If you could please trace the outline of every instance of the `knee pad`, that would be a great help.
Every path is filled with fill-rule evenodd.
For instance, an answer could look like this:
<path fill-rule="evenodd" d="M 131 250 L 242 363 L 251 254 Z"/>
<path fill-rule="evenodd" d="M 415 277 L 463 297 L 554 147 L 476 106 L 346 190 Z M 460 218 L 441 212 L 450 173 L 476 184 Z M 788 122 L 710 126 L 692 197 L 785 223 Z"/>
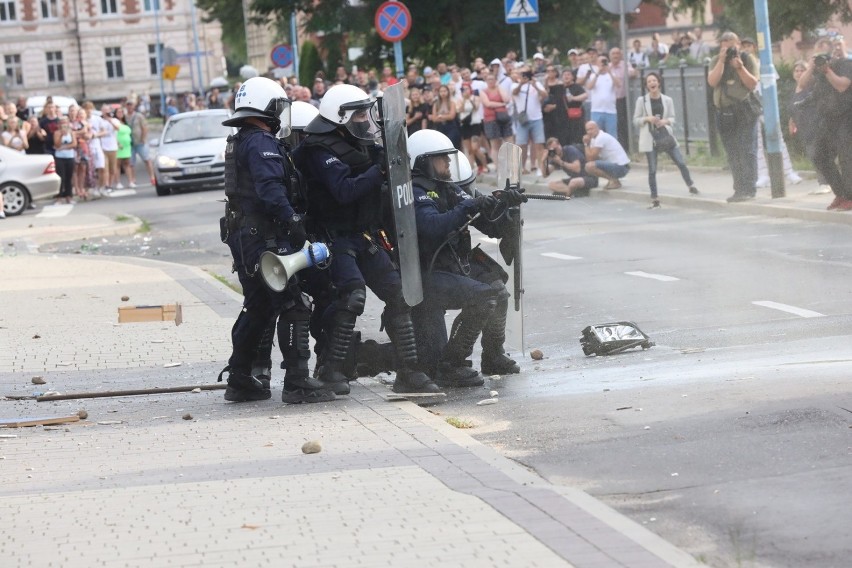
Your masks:
<path fill-rule="evenodd" d="M 336 302 L 337 309 L 355 314 L 356 316 L 362 314 L 365 308 L 366 300 L 366 290 L 363 288 L 357 288 L 347 292 L 342 292 Z"/>

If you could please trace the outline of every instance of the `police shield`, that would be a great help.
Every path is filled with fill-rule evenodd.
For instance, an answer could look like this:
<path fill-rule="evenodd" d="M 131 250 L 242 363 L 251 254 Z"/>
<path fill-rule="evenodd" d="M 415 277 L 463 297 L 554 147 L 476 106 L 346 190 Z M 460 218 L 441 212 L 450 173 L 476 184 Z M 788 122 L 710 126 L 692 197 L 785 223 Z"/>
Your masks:
<path fill-rule="evenodd" d="M 423 296 L 411 176 L 407 146 L 406 112 L 403 85 L 399 83 L 384 90 L 380 108 L 380 128 L 387 160 L 386 167 L 391 211 L 393 216 L 394 244 L 397 252 L 402 284 L 403 297 L 409 306 L 414 306 L 422 302 Z"/>
<path fill-rule="evenodd" d="M 523 296 L 524 292 L 522 274 L 522 236 L 523 220 L 520 206 L 510 207 L 507 213 L 512 227 L 501 240 L 500 247 L 501 254 L 499 259 L 505 262 L 507 266 L 507 271 L 510 276 L 507 286 L 512 293 L 514 308 L 509 310 L 507 315 L 506 336 L 507 344 L 521 352 L 525 351 L 523 322 Z M 503 143 L 499 149 L 497 161 L 497 190 L 520 189 L 521 185 L 522 151 L 519 146 L 509 143 Z"/>

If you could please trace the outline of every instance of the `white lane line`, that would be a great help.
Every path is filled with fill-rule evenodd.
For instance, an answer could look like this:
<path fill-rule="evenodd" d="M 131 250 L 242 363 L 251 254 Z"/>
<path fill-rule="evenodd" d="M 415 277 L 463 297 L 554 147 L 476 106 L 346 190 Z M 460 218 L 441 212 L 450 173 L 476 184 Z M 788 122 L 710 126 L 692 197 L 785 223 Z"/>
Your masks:
<path fill-rule="evenodd" d="M 119 190 L 117 189 L 109 193 L 108 197 L 112 198 L 129 196 L 136 195 L 137 191 L 134 189 L 123 189 Z"/>
<path fill-rule="evenodd" d="M 499 244 L 501 239 L 482 236 L 483 237 L 479 237 L 479 241 L 495 244 Z"/>
<path fill-rule="evenodd" d="M 541 256 L 558 259 L 563 260 L 579 260 L 583 257 L 574 256 L 558 253 L 549 252 L 547 253 L 542 253 Z"/>
<path fill-rule="evenodd" d="M 42 208 L 42 211 L 37 214 L 36 217 L 41 218 L 54 218 L 67 216 L 74 208 L 74 204 L 56 204 L 54 205 L 47 205 Z"/>
<path fill-rule="evenodd" d="M 625 274 L 640 277 L 666 282 L 679 281 L 679 278 L 674 277 L 665 275 L 656 274 L 648 273 L 641 271 L 635 271 L 631 272 L 625 272 Z"/>
<path fill-rule="evenodd" d="M 801 308 L 771 301 L 754 301 L 752 304 L 789 313 L 805 318 L 821 317 L 825 317 L 825 314 Z"/>

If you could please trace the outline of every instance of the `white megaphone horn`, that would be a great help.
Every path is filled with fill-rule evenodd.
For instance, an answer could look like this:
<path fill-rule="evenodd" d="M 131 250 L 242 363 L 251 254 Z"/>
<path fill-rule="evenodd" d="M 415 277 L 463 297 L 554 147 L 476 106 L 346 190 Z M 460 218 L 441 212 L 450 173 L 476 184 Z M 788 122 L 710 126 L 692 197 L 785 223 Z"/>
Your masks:
<path fill-rule="evenodd" d="M 305 247 L 298 252 L 283 256 L 279 256 L 269 250 L 260 255 L 260 270 L 262 277 L 269 288 L 275 292 L 280 292 L 286 289 L 289 279 L 299 271 L 303 269 L 325 261 L 330 257 L 330 253 L 326 245 L 322 243 L 306 243 Z"/>

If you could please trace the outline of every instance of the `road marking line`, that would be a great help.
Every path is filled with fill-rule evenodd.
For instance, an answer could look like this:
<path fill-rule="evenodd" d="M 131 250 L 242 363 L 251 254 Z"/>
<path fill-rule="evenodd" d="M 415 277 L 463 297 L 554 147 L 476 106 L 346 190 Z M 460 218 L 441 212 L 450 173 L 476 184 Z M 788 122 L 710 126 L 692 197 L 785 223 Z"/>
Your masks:
<path fill-rule="evenodd" d="M 801 308 L 771 301 L 754 301 L 752 304 L 789 313 L 806 318 L 821 317 L 825 317 L 825 314 Z"/>
<path fill-rule="evenodd" d="M 36 215 L 37 218 L 54 218 L 67 216 L 75 206 L 72 204 L 56 204 L 54 205 L 47 205 L 43 207 L 41 212 Z"/>
<path fill-rule="evenodd" d="M 679 278 L 664 275 L 648 273 L 641 271 L 635 271 L 633 272 L 625 272 L 625 274 L 635 276 L 652 279 L 665 282 L 679 281 Z"/>
<path fill-rule="evenodd" d="M 495 244 L 499 244 L 501 240 L 502 239 L 487 237 L 482 236 L 484 237 L 479 237 L 479 241 L 486 242 Z"/>
<path fill-rule="evenodd" d="M 547 253 L 542 253 L 541 256 L 552 258 L 564 260 L 579 260 L 583 257 L 574 256 L 558 253 L 549 252 Z"/>
<path fill-rule="evenodd" d="M 110 198 L 122 197 L 136 195 L 137 191 L 134 189 L 122 189 L 120 190 L 114 190 L 107 195 Z"/>

